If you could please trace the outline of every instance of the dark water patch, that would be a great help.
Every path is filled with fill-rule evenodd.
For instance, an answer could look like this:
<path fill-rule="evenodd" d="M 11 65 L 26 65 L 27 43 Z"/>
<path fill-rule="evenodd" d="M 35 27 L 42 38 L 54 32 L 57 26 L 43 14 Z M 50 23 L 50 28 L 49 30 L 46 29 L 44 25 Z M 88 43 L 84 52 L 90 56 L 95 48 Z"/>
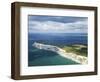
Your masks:
<path fill-rule="evenodd" d="M 36 60 L 38 58 L 49 57 L 59 55 L 54 52 L 43 50 L 38 49 L 34 49 L 34 50 L 28 52 L 29 55 L 30 53 L 29 59 L 27 60 L 31 61 Z"/>

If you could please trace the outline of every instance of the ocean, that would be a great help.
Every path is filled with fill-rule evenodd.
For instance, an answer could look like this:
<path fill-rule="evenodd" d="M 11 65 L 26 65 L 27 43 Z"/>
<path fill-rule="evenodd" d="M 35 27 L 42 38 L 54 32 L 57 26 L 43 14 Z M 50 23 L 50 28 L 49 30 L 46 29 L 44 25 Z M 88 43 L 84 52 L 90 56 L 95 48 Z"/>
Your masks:
<path fill-rule="evenodd" d="M 76 62 L 69 59 L 67 59 L 54 52 L 43 50 L 38 49 L 32 46 L 32 45 L 34 42 L 38 42 L 40 43 L 52 45 L 60 47 L 62 47 L 66 45 L 71 45 L 78 44 L 87 45 L 87 34 L 83 33 L 29 33 L 28 36 L 28 66 L 45 66 L 60 65 L 73 65 L 80 64 Z"/>

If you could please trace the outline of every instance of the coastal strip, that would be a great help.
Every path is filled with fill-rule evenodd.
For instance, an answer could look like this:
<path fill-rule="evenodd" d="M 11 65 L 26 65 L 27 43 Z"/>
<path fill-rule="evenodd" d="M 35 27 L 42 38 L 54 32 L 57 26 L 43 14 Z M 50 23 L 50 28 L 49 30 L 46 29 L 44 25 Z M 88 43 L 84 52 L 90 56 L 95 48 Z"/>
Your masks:
<path fill-rule="evenodd" d="M 35 42 L 31 45 L 38 49 L 49 50 L 47 51 L 52 51 L 59 54 L 61 56 L 65 58 L 71 59 L 72 60 L 78 63 L 83 64 L 87 64 L 88 62 L 87 57 L 75 54 L 76 53 L 68 53 L 63 49 L 60 48 L 56 46 L 44 44 L 39 43 Z"/>

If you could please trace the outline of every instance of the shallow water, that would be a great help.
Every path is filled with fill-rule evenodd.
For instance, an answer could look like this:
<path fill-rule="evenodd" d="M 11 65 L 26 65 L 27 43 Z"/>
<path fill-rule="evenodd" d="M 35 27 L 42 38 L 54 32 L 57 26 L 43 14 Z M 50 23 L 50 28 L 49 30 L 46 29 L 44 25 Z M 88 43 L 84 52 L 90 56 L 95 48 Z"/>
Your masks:
<path fill-rule="evenodd" d="M 65 58 L 54 52 L 42 50 L 35 50 L 31 52 L 29 52 L 30 56 L 29 60 L 30 58 L 29 65 L 30 66 L 44 66 L 47 65 L 45 66 L 50 65 L 66 65 L 77 64 L 79 64 L 69 59 Z"/>

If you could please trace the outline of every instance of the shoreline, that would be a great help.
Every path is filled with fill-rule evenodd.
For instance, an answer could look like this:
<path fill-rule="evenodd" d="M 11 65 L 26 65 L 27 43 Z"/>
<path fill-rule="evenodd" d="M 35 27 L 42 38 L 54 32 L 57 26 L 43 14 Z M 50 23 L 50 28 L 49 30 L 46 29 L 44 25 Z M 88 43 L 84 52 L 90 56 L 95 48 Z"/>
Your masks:
<path fill-rule="evenodd" d="M 67 53 L 62 50 L 59 52 L 57 52 L 59 55 L 65 58 L 67 58 L 72 60 L 78 63 L 83 64 L 87 64 L 88 63 L 87 58 L 87 57 L 82 56 L 74 54 L 75 53 Z"/>
<path fill-rule="evenodd" d="M 31 45 L 39 49 L 41 49 L 55 52 L 56 53 L 65 58 L 70 59 L 73 61 L 74 61 L 81 64 L 87 64 L 88 62 L 87 57 L 83 57 L 85 56 L 78 55 L 74 53 L 68 53 L 64 50 L 56 46 L 44 44 L 39 43 L 35 42 Z"/>

